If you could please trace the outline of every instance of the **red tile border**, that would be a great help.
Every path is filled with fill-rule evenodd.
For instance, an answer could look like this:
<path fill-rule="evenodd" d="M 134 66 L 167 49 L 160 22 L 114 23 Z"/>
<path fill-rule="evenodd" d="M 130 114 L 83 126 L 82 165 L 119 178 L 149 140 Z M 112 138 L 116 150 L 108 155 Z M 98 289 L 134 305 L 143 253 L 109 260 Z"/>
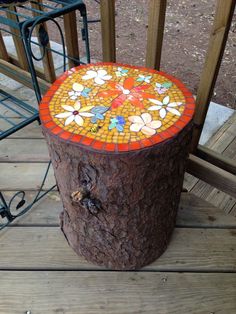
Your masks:
<path fill-rule="evenodd" d="M 52 121 L 48 122 L 44 124 L 45 127 L 50 129 L 54 127 L 55 125 L 56 124 Z"/>
<path fill-rule="evenodd" d="M 104 142 L 98 141 L 94 141 L 94 143 L 90 146 L 93 148 L 100 151 L 102 150 L 105 144 Z"/>
<path fill-rule="evenodd" d="M 57 126 L 51 130 L 52 133 L 56 135 L 61 134 L 59 133 L 63 132 L 63 129 L 58 126 Z"/>
<path fill-rule="evenodd" d="M 127 143 L 121 143 L 123 144 L 118 144 L 118 151 L 122 151 L 120 152 L 125 151 L 129 151 L 129 144 Z"/>
<path fill-rule="evenodd" d="M 91 144 L 94 140 L 94 139 L 86 137 L 84 137 L 81 139 L 81 143 L 87 146 L 90 146 Z"/>
<path fill-rule="evenodd" d="M 163 137 L 162 139 L 161 135 L 157 134 L 156 135 L 151 138 L 151 139 L 153 143 L 153 144 L 157 144 L 163 141 Z"/>
<path fill-rule="evenodd" d="M 153 146 L 153 142 L 152 141 L 150 138 L 147 138 L 140 140 L 140 142 L 144 148 L 145 147 Z"/>
<path fill-rule="evenodd" d="M 129 150 L 137 150 L 141 148 L 141 146 L 140 142 L 130 142 L 129 145 Z M 118 151 L 119 149 L 119 143 L 118 145 Z"/>
<path fill-rule="evenodd" d="M 65 140 L 70 138 L 70 136 L 71 138 L 73 134 L 69 132 L 65 131 L 63 131 L 60 135 L 61 138 L 65 139 Z"/>
<path fill-rule="evenodd" d="M 106 143 L 104 147 L 105 150 L 110 151 L 115 151 L 116 145 L 117 144 L 111 143 Z"/>
<path fill-rule="evenodd" d="M 52 121 L 52 123 L 54 123 L 56 125 L 52 120 L 51 116 L 49 115 L 44 115 L 40 116 L 41 123 L 42 122 L 46 123 L 47 122 Z"/>
<path fill-rule="evenodd" d="M 81 140 L 83 136 L 78 134 L 74 135 L 73 135 L 71 139 L 71 141 L 79 143 Z"/>

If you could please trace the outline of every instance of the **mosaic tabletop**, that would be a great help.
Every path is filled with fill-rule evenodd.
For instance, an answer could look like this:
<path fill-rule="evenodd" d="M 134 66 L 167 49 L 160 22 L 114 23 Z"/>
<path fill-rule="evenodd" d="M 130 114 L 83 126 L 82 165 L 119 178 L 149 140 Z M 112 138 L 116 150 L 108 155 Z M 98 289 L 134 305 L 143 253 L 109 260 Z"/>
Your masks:
<path fill-rule="evenodd" d="M 152 146 L 175 136 L 189 123 L 193 116 L 195 107 L 193 97 L 183 83 L 168 74 L 158 71 L 140 67 L 110 63 L 98 63 L 76 67 L 64 73 L 51 87 L 44 97 L 40 105 L 40 116 L 42 124 L 53 134 L 64 140 L 95 150 L 114 152 L 121 152 L 141 149 Z"/>

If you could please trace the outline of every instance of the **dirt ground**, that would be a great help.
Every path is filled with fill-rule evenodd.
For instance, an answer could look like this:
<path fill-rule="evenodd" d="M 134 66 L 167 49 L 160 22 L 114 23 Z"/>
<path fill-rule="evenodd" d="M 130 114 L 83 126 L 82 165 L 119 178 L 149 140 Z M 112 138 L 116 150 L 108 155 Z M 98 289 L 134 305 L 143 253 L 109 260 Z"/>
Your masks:
<path fill-rule="evenodd" d="M 179 78 L 196 94 L 200 73 L 201 73 L 208 43 L 209 35 L 213 21 L 216 0 L 169 0 L 168 3 L 161 69 Z M 147 24 L 148 16 L 148 0 L 116 0 L 117 56 L 117 62 L 133 64 L 134 65 L 144 65 L 146 45 Z M 234 14 L 233 22 L 230 31 L 226 49 L 212 100 L 223 105 L 236 109 L 236 15 Z M 93 59 L 101 60 L 101 46 L 100 23 L 94 23 L 89 26 L 90 33 L 91 53 Z M 99 6 L 95 0 L 85 0 L 87 7 L 89 19 L 99 18 Z"/>

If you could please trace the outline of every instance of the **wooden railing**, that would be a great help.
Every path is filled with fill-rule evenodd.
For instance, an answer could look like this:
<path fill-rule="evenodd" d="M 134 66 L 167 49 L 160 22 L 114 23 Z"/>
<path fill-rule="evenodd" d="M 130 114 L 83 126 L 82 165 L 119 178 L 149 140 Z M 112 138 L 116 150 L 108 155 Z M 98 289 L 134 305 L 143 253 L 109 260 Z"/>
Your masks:
<path fill-rule="evenodd" d="M 33 89 L 31 76 L 28 71 L 28 64 L 23 43 L 21 36 L 20 29 L 16 27 L 10 26 L 9 31 L 12 35 L 14 45 L 16 52 L 16 56 L 15 56 L 8 52 L 8 48 L 4 43 L 2 32 L 0 31 L 0 72 Z M 79 51 L 76 14 L 74 10 L 73 12 L 68 13 L 63 16 L 63 21 L 65 33 L 65 41 L 67 49 L 67 53 L 68 57 L 73 57 L 73 59 L 68 59 L 70 68 L 78 63 L 72 61 L 79 57 Z M 49 41 L 43 60 L 43 68 L 35 67 L 36 72 L 38 77 L 38 81 L 41 88 L 42 92 L 46 92 L 52 82 L 54 82 L 56 78 L 54 62 Z M 44 4 L 43 0 L 39 0 L 27 3 L 25 6 L 33 9 L 27 11 L 34 17 L 41 15 L 44 10 Z M 7 17 L 11 21 L 17 23 L 20 21 L 17 13 L 17 8 L 14 6 L 10 6 L 5 12 L 1 12 L 3 16 Z M 39 25 L 36 28 L 36 35 L 39 41 Z M 46 23 L 43 23 L 44 30 L 48 31 Z"/>
<path fill-rule="evenodd" d="M 235 6 L 235 0 L 218 0 L 217 3 L 213 27 L 210 36 L 208 51 L 206 56 L 204 68 L 201 75 L 196 100 L 196 111 L 194 119 L 194 128 L 191 151 L 188 166 L 188 172 L 193 175 L 229 194 L 236 198 L 236 164 L 214 151 L 199 145 L 199 141 L 212 95 L 215 84 L 222 59 Z M 152 68 L 159 70 L 160 66 L 166 9 L 167 0 L 149 0 L 149 19 L 147 41 L 146 62 L 146 66 Z M 115 0 L 101 0 L 102 33 L 103 53 L 103 61 L 116 61 L 115 50 Z"/>

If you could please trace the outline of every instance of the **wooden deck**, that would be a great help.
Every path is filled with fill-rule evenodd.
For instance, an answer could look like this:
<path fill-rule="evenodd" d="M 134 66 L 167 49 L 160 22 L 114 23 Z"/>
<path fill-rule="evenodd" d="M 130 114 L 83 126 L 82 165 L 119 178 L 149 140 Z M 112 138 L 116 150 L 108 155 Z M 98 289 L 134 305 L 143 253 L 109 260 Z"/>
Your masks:
<path fill-rule="evenodd" d="M 57 192 L 52 192 L 27 214 L 12 225 L 0 233 L 0 314 L 28 313 L 33 314 L 52 313 L 65 314 L 139 314 L 236 314 L 236 217 L 236 200 L 222 193 L 187 174 L 184 186 L 191 192 L 183 193 L 176 228 L 168 249 L 157 261 L 137 272 L 122 272 L 112 271 L 91 265 L 76 255 L 68 245 L 58 227 L 58 216 L 62 206 Z M 43 175 L 48 157 L 46 146 L 38 125 L 34 123 L 0 143 L 0 187 L 9 198 L 13 190 L 23 189 L 27 190 L 27 197 L 31 198 L 35 192 Z M 236 115 L 209 141 L 208 146 L 236 160 L 235 152 Z M 52 171 L 47 186 L 54 182 Z"/>

